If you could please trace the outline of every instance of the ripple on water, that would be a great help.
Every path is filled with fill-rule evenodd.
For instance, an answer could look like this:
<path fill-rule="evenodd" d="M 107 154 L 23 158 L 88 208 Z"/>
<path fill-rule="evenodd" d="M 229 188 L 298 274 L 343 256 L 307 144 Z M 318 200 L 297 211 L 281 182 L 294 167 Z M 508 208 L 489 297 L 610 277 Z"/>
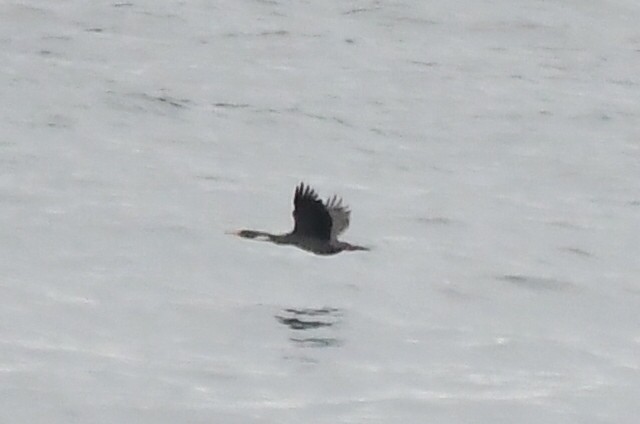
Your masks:
<path fill-rule="evenodd" d="M 584 257 L 584 258 L 593 257 L 593 254 L 585 250 L 575 247 L 566 247 L 561 249 L 562 251 L 567 252 L 573 254 L 577 256 Z"/>
<path fill-rule="evenodd" d="M 573 283 L 552 278 L 532 276 L 507 274 L 497 277 L 500 280 L 508 282 L 520 287 L 540 291 L 562 291 L 571 289 L 575 286 Z"/>

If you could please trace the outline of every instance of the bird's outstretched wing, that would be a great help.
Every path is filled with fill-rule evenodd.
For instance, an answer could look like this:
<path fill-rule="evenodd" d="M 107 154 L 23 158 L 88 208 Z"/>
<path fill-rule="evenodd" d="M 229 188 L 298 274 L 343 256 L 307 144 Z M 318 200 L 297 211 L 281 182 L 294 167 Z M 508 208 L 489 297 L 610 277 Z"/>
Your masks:
<path fill-rule="evenodd" d="M 332 217 L 326 207 L 318 197 L 315 191 L 310 187 L 300 183 L 296 188 L 294 196 L 294 209 L 293 214 L 295 225 L 292 233 L 304 237 L 311 237 L 323 240 L 330 240 L 332 224 Z"/>
<path fill-rule="evenodd" d="M 348 227 L 350 222 L 350 214 L 351 212 L 348 207 L 342 203 L 342 199 L 334 195 L 333 197 L 329 198 L 325 201 L 325 206 L 328 212 L 331 217 L 332 223 L 330 235 L 331 240 L 335 241 L 339 235 L 345 231 Z"/>

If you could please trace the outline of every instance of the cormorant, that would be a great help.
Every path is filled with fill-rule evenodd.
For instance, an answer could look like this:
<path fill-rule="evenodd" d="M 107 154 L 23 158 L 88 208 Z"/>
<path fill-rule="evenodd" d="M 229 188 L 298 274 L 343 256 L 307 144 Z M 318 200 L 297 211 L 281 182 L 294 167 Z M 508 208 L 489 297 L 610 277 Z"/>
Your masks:
<path fill-rule="evenodd" d="M 291 232 L 284 234 L 272 234 L 260 231 L 248 230 L 233 231 L 229 233 L 245 238 L 267 241 L 284 245 L 292 245 L 319 255 L 330 255 L 345 251 L 369 251 L 369 248 L 351 244 L 338 240 L 337 236 L 343 233 L 349 225 L 351 212 L 347 206 L 342 204 L 342 200 L 335 195 L 322 202 L 313 188 L 301 182 L 295 189 L 293 214 L 294 222 L 294 227 Z"/>

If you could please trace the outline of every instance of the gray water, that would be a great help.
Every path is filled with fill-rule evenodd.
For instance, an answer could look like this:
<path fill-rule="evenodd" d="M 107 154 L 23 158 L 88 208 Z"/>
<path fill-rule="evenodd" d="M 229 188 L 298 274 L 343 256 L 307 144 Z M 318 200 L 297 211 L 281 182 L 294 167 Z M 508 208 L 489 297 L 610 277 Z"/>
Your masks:
<path fill-rule="evenodd" d="M 640 412 L 640 221 L 640 103 L 640 7 L 636 2 L 448 1 L 137 1 L 103 2 L 8 1 L 0 5 L 0 219 L 0 421 L 10 423 L 617 423 L 635 423 Z M 340 194 L 354 211 L 345 241 L 372 246 L 374 250 L 319 258 L 300 250 L 233 238 L 224 232 L 242 227 L 282 232 L 291 227 L 292 189 L 303 179 L 323 195 Z"/>

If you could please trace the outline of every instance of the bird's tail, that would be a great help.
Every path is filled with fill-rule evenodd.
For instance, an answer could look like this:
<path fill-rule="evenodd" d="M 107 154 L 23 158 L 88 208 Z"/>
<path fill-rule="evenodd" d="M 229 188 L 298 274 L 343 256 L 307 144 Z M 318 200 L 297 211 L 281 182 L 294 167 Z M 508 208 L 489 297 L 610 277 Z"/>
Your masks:
<path fill-rule="evenodd" d="M 371 249 L 371 248 L 363 246 L 347 244 L 345 247 L 345 250 L 350 251 L 370 251 Z"/>

